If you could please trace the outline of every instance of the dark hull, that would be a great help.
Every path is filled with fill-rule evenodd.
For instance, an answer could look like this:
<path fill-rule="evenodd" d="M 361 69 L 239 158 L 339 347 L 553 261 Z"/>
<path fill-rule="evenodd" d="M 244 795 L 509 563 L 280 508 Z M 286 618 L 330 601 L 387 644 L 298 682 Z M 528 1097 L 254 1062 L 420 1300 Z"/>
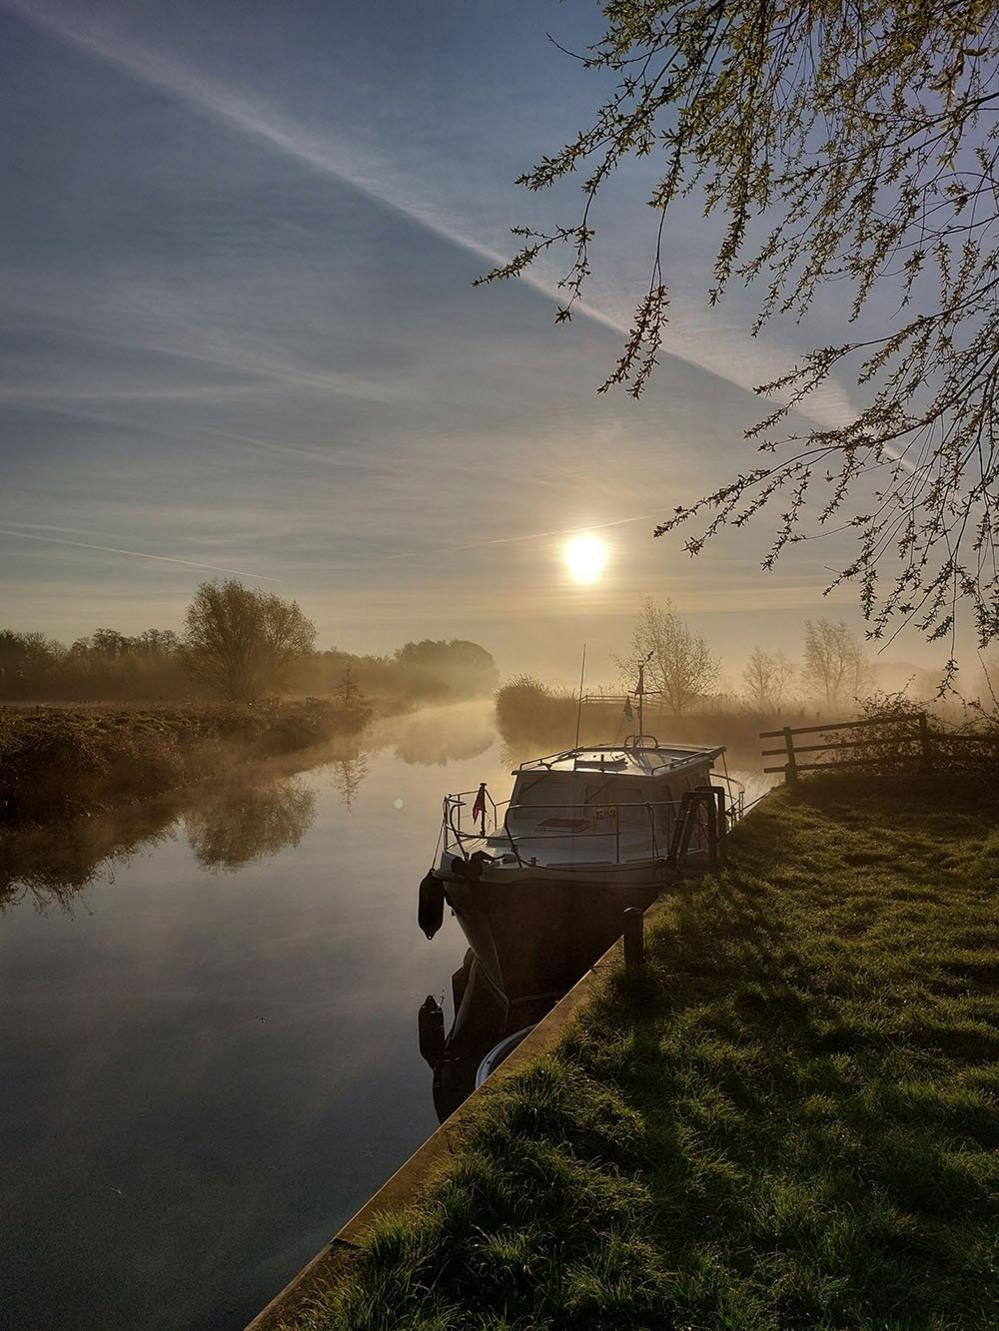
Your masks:
<path fill-rule="evenodd" d="M 446 885 L 447 897 L 477 959 L 490 981 L 512 1002 L 565 993 L 623 932 L 623 912 L 630 907 L 647 908 L 669 880 L 663 879 L 655 886 L 639 881 L 578 880 L 569 881 L 541 877 L 501 883 L 450 879 Z"/>

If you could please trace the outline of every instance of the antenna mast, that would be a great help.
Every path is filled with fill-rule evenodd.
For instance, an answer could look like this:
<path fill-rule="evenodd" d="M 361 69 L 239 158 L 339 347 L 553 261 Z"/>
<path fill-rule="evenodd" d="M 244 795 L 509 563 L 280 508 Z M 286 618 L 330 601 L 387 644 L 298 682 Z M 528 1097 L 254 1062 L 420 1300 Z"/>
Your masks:
<path fill-rule="evenodd" d="M 645 667 L 651 660 L 655 652 L 650 652 L 643 662 L 640 663 L 638 669 L 638 684 L 637 688 L 638 704 L 638 728 L 640 737 L 644 735 L 644 695 L 645 691 L 644 682 Z"/>
<path fill-rule="evenodd" d="M 582 656 L 577 710 L 575 743 L 574 747 L 578 750 L 580 739 L 581 714 L 583 702 L 583 690 L 585 673 L 586 653 L 586 644 L 584 643 L 582 651 Z"/>

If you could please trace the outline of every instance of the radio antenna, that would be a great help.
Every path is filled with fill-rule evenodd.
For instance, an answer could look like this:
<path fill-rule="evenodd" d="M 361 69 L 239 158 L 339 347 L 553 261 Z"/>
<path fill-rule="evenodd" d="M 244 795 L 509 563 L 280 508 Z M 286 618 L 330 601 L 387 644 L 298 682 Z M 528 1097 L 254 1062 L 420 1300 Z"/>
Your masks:
<path fill-rule="evenodd" d="M 586 654 L 586 644 L 584 643 L 582 651 L 582 656 L 577 710 L 575 743 L 574 747 L 578 750 L 580 739 L 581 716 L 583 701 L 583 691 L 585 674 Z"/>

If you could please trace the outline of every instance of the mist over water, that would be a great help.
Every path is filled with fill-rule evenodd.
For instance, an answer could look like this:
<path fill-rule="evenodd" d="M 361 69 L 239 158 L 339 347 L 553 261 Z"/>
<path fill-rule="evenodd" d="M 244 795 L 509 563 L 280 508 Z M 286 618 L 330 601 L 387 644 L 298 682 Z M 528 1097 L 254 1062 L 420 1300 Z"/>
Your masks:
<path fill-rule="evenodd" d="M 429 709 L 377 724 L 358 744 L 331 751 L 327 761 L 299 774 L 266 771 L 251 782 L 234 779 L 120 814 L 23 837 L 4 872 L 0 980 L 0 1112 L 8 1126 L 2 1192 L 6 1237 L 0 1292 L 4 1327 L 84 1331 L 230 1331 L 243 1325 L 436 1127 L 430 1072 L 417 1051 L 416 1012 L 428 992 L 446 1003 L 466 943 L 450 916 L 431 945 L 416 926 L 416 888 L 432 859 L 442 796 L 487 782 L 498 800 L 508 795 L 511 763 L 544 747 L 512 754 L 496 733 L 490 702 Z"/>

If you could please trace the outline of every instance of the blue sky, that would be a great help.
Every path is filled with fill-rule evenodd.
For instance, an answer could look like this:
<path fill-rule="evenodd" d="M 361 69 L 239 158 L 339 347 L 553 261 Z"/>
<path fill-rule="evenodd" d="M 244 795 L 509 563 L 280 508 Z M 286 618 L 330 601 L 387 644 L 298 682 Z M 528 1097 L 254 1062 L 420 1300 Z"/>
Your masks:
<path fill-rule="evenodd" d="M 607 658 L 642 595 L 671 596 L 733 662 L 756 640 L 796 651 L 805 615 L 854 613 L 849 591 L 828 602 L 819 595 L 835 550 L 810 546 L 769 577 L 757 571 L 766 532 L 723 539 L 696 562 L 649 534 L 657 518 L 752 460 L 740 432 L 763 413 L 750 387 L 787 367 L 804 341 L 820 340 L 839 312 L 824 305 L 809 328 L 748 337 L 754 302 L 740 293 L 714 312 L 703 305 L 715 235 L 692 208 L 678 216 L 666 242 L 674 300 L 668 358 L 643 402 L 593 392 L 615 359 L 648 262 L 652 214 L 637 204 L 646 181 L 636 166 L 621 172 L 598 216 L 600 266 L 586 312 L 555 330 L 552 266 L 523 282 L 472 290 L 471 281 L 510 249 L 509 226 L 571 217 L 576 187 L 539 199 L 513 187 L 515 176 L 583 123 L 598 84 L 545 39 L 549 29 L 568 45 L 583 43 L 598 13 L 588 2 L 430 0 L 411 3 L 58 3 L 0 0 L 0 105 L 3 110 L 0 317 L 0 621 L 70 639 L 97 627 L 177 626 L 197 582 L 232 570 L 299 601 L 319 626 L 321 643 L 382 651 L 411 636 L 471 636 L 494 649 L 504 668 L 569 674 L 584 639 Z M 560 564 L 561 531 L 602 527 L 613 549 L 607 578 L 595 589 L 572 585 Z M 849 395 L 833 385 L 809 409 L 825 422 L 849 410 Z"/>

